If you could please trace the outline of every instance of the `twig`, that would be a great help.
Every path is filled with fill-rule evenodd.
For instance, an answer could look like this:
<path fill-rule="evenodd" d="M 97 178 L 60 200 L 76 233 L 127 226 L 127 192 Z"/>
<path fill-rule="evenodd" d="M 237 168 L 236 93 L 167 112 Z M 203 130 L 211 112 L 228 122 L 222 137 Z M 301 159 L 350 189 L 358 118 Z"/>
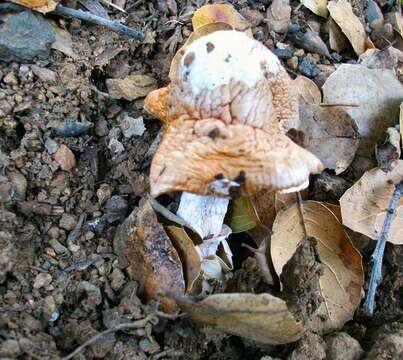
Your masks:
<path fill-rule="evenodd" d="M 305 238 L 309 237 L 308 236 L 308 235 L 304 218 L 303 211 L 303 201 L 300 192 L 298 192 L 300 191 L 296 192 L 296 196 L 297 200 L 298 208 L 300 215 L 301 219 L 301 223 L 303 230 Z"/>
<path fill-rule="evenodd" d="M 373 315 L 375 300 L 376 290 L 382 279 L 382 264 L 386 242 L 393 218 L 393 215 L 399 201 L 403 194 L 403 180 L 397 184 L 392 196 L 386 215 L 377 245 L 372 255 L 371 260 L 372 265 L 367 294 L 363 307 L 363 311 L 368 315 Z"/>
<path fill-rule="evenodd" d="M 65 7 L 59 4 L 51 14 L 67 17 L 77 18 L 85 21 L 99 25 L 104 26 L 122 35 L 123 35 L 140 40 L 144 40 L 144 33 L 142 32 L 126 26 L 117 21 L 108 20 L 85 11 Z"/>
<path fill-rule="evenodd" d="M 160 359 L 164 357 L 178 358 L 178 357 L 183 355 L 183 351 L 176 350 L 172 349 L 168 349 L 152 356 L 151 358 L 152 360 L 156 360 Z"/>
<path fill-rule="evenodd" d="M 320 103 L 319 106 L 324 107 L 331 107 L 335 106 L 348 107 L 360 107 L 360 103 L 356 102 L 347 102 L 345 103 L 342 102 L 338 103 Z"/>
<path fill-rule="evenodd" d="M 116 9 L 117 10 L 121 12 L 126 13 L 126 11 L 124 9 L 120 7 L 108 0 L 101 0 L 101 2 L 102 2 L 108 6 L 109 6 Z"/>
<path fill-rule="evenodd" d="M 68 360 L 72 358 L 81 352 L 85 348 L 104 336 L 111 333 L 122 330 L 131 329 L 141 328 L 146 326 L 148 322 L 155 323 L 157 317 L 150 315 L 146 317 L 146 318 L 129 323 L 123 323 L 111 328 L 101 332 L 91 338 L 78 347 L 72 352 L 68 355 L 60 359 L 63 360 Z"/>
<path fill-rule="evenodd" d="M 76 18 L 92 23 L 106 27 L 122 35 L 123 35 L 140 40 L 143 40 L 145 36 L 143 32 L 134 29 L 124 25 L 118 21 L 114 21 L 103 18 L 86 11 L 78 10 L 62 6 L 63 5 L 58 4 L 54 10 L 47 14 L 59 15 L 57 16 Z M 28 8 L 15 4 L 9 3 L 0 3 L 0 10 L 5 10 L 22 11 Z"/>

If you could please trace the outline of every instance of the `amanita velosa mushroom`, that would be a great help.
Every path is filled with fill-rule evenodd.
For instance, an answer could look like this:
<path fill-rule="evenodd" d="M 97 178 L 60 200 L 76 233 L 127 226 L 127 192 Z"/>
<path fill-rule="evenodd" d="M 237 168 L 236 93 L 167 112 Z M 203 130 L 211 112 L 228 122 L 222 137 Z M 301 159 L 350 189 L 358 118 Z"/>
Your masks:
<path fill-rule="evenodd" d="M 307 187 L 310 173 L 319 173 L 323 167 L 319 159 L 292 141 L 287 135 L 288 130 L 298 127 L 298 99 L 291 86 L 291 80 L 277 57 L 262 44 L 239 31 L 230 30 L 214 32 L 198 39 L 186 48 L 168 87 L 149 93 L 144 106 L 166 124 L 165 132 L 161 143 L 152 161 L 150 175 L 151 195 L 156 196 L 168 192 L 183 191 L 178 214 L 191 224 L 203 237 L 220 235 L 229 197 L 247 195 L 261 190 L 274 191 L 294 191 Z M 201 225 L 201 216 L 216 217 L 211 225 Z"/>

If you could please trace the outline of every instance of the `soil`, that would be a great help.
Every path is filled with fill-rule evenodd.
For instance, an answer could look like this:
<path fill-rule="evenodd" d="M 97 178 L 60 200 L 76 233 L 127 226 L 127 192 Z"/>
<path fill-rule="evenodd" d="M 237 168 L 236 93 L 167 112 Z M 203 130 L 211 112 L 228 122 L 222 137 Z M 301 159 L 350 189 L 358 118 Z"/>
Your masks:
<path fill-rule="evenodd" d="M 206 327 L 198 327 L 184 317 L 173 318 L 162 313 L 157 302 L 145 302 L 139 296 L 139 284 L 130 280 L 126 270 L 122 270 L 112 244 L 117 227 L 148 193 L 148 174 L 150 159 L 162 125 L 143 110 L 143 99 L 133 101 L 115 100 L 109 96 L 105 82 L 109 78 L 122 78 L 130 74 L 145 74 L 155 78 L 160 86 L 167 85 L 170 62 L 175 52 L 191 32 L 191 14 L 206 1 L 180 0 L 128 1 L 128 16 L 112 11 L 114 18 L 126 18 L 127 25 L 143 29 L 146 34 L 145 42 L 127 39 L 104 28 L 83 23 L 77 20 L 57 20 L 72 36 L 76 60 L 53 50 L 48 60 L 36 61 L 34 65 L 54 71 L 58 79 L 54 84 L 34 74 L 32 64 L 0 63 L 0 358 L 27 359 L 61 359 L 98 333 L 128 321 L 134 322 L 149 316 L 149 320 L 135 328 L 105 334 L 76 355 L 75 359 L 322 359 L 360 358 L 397 359 L 403 347 L 403 247 L 387 245 L 383 282 L 378 291 L 375 316 L 369 319 L 360 313 L 342 329 L 343 341 L 335 341 L 309 333 L 297 343 L 279 346 L 262 345 Z M 272 49 L 273 41 L 263 20 L 270 1 L 229 0 L 249 20 L 253 20 L 253 34 Z M 143 116 L 146 130 L 142 136 L 118 137 L 126 151 L 114 155 L 108 147 L 111 138 L 120 132 L 120 120 L 127 115 L 136 118 Z M 93 125 L 87 133 L 72 137 L 54 137 L 54 129 L 66 121 L 89 121 Z M 325 22 L 292 1 L 293 18 L 313 25 Z M 362 251 L 367 269 L 374 244 L 370 242 Z M 319 64 L 331 65 L 328 59 L 314 54 L 307 54 L 301 51 Z M 52 151 L 63 144 L 72 152 L 63 151 L 58 162 Z M 353 0 L 354 11 L 361 15 L 366 1 Z M 322 193 L 316 195 L 323 200 L 334 201 L 334 193 Z M 167 206 L 175 201 L 174 197 L 164 196 L 159 201 Z M 321 298 L 315 293 L 308 305 L 316 307 Z M 321 71 L 316 80 L 320 83 L 329 75 Z M 101 225 L 91 221 L 110 214 Z M 354 342 L 354 353 L 347 351 L 349 342 Z M 293 78 L 300 70 L 290 69 Z M 319 193 L 323 186 L 315 187 Z M 244 277 L 238 273 L 237 280 Z"/>

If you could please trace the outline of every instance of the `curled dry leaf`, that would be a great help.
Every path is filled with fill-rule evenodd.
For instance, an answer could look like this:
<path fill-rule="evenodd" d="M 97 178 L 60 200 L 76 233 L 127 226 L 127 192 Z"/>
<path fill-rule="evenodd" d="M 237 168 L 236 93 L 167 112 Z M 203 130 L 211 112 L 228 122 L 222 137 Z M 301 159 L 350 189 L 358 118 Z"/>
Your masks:
<path fill-rule="evenodd" d="M 349 45 L 349 43 L 347 37 L 345 36 L 340 28 L 335 21 L 331 18 L 330 17 L 328 22 L 329 28 L 329 40 L 330 48 L 335 51 L 339 53 L 340 53 L 347 49 Z"/>
<path fill-rule="evenodd" d="M 350 42 L 356 54 L 359 56 L 366 50 L 367 46 L 367 36 L 364 27 L 356 15 L 353 13 L 351 5 L 347 0 L 339 0 L 337 1 L 330 1 L 327 7 L 330 13 L 330 15 L 340 28 Z"/>
<path fill-rule="evenodd" d="M 397 11 L 396 12 L 392 12 L 388 14 L 387 19 L 392 25 L 395 31 L 399 34 L 402 39 L 403 37 L 403 17 L 401 12 Z"/>
<path fill-rule="evenodd" d="M 170 239 L 165 232 L 163 227 L 158 221 L 156 214 L 148 201 L 143 201 L 119 227 L 114 238 L 114 252 L 119 255 L 119 261 L 124 265 L 128 266 L 128 272 L 130 277 L 139 282 L 141 295 L 148 299 L 155 299 L 160 301 L 165 312 L 173 312 L 177 309 L 175 302 L 172 298 L 172 294 L 183 294 L 185 290 L 185 284 L 181 261 Z"/>
<path fill-rule="evenodd" d="M 403 148 L 403 101 L 400 105 L 399 122 L 401 138 L 401 143 Z"/>
<path fill-rule="evenodd" d="M 323 203 L 312 201 L 304 201 L 303 206 L 303 214 L 307 235 L 316 238 L 320 260 L 323 265 L 324 272 L 320 277 L 320 285 L 324 302 L 318 309 L 312 322 L 313 330 L 323 333 L 341 328 L 345 322 L 351 319 L 360 302 L 362 287 L 364 280 L 361 255 L 354 247 L 337 218 Z M 273 264 L 276 272 L 280 277 L 284 266 L 293 255 L 301 242 L 305 239 L 304 231 L 298 205 L 294 204 L 279 213 L 273 225 L 273 232 L 271 242 L 271 252 Z"/>
<path fill-rule="evenodd" d="M 387 128 L 395 125 L 399 115 L 399 106 L 403 99 L 403 86 L 396 77 L 393 71 L 384 69 L 369 69 L 361 65 L 357 65 L 343 64 L 334 72 L 330 76 L 322 87 L 324 102 L 335 103 L 358 103 L 359 107 L 345 107 L 345 111 L 354 119 L 358 127 L 360 138 L 360 142 L 358 154 L 365 157 L 370 157 L 374 154 L 375 145 Z"/>
<path fill-rule="evenodd" d="M 300 129 L 304 134 L 303 146 L 318 157 L 322 162 L 326 168 L 335 170 L 335 174 L 339 174 L 346 170 L 353 160 L 359 145 L 358 130 L 354 120 L 350 116 L 342 107 L 333 107 L 331 111 L 324 107 L 313 104 L 311 105 L 304 105 L 300 106 L 300 110 L 301 124 Z"/>
<path fill-rule="evenodd" d="M 289 0 L 273 0 L 270 6 L 267 11 L 267 22 L 269 30 L 279 33 L 284 33 L 287 31 L 290 20 L 291 12 L 291 8 L 289 5 Z"/>
<path fill-rule="evenodd" d="M 200 289 L 196 289 L 197 281 L 201 274 L 201 260 L 192 240 L 183 228 L 175 226 L 167 226 L 166 229 L 167 233 L 169 234 L 174 246 L 180 257 L 183 268 L 185 280 L 186 288 L 186 293 L 191 294 L 198 294 L 200 291 Z"/>
<path fill-rule="evenodd" d="M 385 173 L 382 169 L 376 168 L 366 172 L 351 188 L 347 190 L 340 200 L 342 216 L 344 225 L 355 231 L 363 234 L 375 240 L 378 239 L 382 228 L 390 201 L 395 188 L 395 184 L 399 182 L 403 179 L 403 160 L 397 160 L 392 166 L 392 170 Z M 393 215 L 393 219 L 387 240 L 394 244 L 403 244 L 403 198 L 401 198 Z"/>
<path fill-rule="evenodd" d="M 301 3 L 310 10 L 317 15 L 322 17 L 327 18 L 328 14 L 327 3 L 329 2 L 326 0 L 300 0 Z"/>
<path fill-rule="evenodd" d="M 304 76 L 298 75 L 293 81 L 293 85 L 299 95 L 300 103 L 311 104 L 320 104 L 322 100 L 322 95 L 320 90 L 316 84 L 310 79 Z"/>
<path fill-rule="evenodd" d="M 185 298 L 178 298 L 177 302 L 180 307 L 189 314 L 193 321 L 203 325 L 210 325 L 229 333 L 251 339 L 264 344 L 283 344 L 293 342 L 299 339 L 305 331 L 303 324 L 297 321 L 293 315 L 288 309 L 287 304 L 282 300 L 269 294 L 262 294 L 258 295 L 247 293 L 235 293 L 231 294 L 220 294 L 212 295 L 201 301 L 195 302 Z"/>
<path fill-rule="evenodd" d="M 330 54 L 326 45 L 318 33 L 307 28 L 303 30 L 300 29 L 295 31 L 289 31 L 288 36 L 298 47 L 301 47 L 306 50 L 330 58 Z"/>
<path fill-rule="evenodd" d="M 12 2 L 23 6 L 37 11 L 45 14 L 46 13 L 54 10 L 59 2 L 52 0 L 9 0 Z"/>
<path fill-rule="evenodd" d="M 250 26 L 249 22 L 240 14 L 235 10 L 233 6 L 226 4 L 215 4 L 211 5 L 206 5 L 197 10 L 193 15 L 192 20 L 193 30 L 195 31 L 199 28 L 207 24 L 216 23 L 216 22 L 229 24 L 233 30 L 237 30 L 245 33 L 252 38 L 253 35 Z"/>
<path fill-rule="evenodd" d="M 147 75 L 137 74 L 132 74 L 123 79 L 107 79 L 106 84 L 108 91 L 112 98 L 117 99 L 123 99 L 131 101 L 144 97 L 153 90 L 157 89 L 157 83 L 155 79 Z"/>

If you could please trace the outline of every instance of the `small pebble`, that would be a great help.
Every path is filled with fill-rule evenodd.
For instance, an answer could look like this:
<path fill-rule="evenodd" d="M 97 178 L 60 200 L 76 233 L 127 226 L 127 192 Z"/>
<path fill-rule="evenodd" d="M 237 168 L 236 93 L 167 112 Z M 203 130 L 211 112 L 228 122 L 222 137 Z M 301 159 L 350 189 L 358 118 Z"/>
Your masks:
<path fill-rule="evenodd" d="M 111 278 L 111 286 L 113 290 L 117 291 L 121 289 L 125 283 L 126 281 L 124 273 L 121 270 L 117 268 L 115 268 L 110 276 Z"/>
<path fill-rule="evenodd" d="M 48 153 L 52 155 L 53 154 L 58 150 L 59 146 L 57 142 L 50 138 L 47 138 L 44 145 Z"/>
<path fill-rule="evenodd" d="M 113 156 L 118 155 L 124 152 L 125 150 L 124 146 L 123 145 L 120 141 L 115 138 L 111 138 L 108 146 Z"/>
<path fill-rule="evenodd" d="M 22 352 L 18 341 L 13 339 L 6 339 L 1 343 L 0 350 L 0 357 L 6 359 L 6 358 L 10 359 L 14 359 L 18 357 L 21 353 Z"/>
<path fill-rule="evenodd" d="M 107 135 L 108 133 L 108 123 L 105 119 L 101 119 L 97 121 L 95 125 L 95 134 L 100 137 L 103 137 Z"/>
<path fill-rule="evenodd" d="M 107 200 L 111 197 L 112 191 L 111 186 L 108 184 L 101 184 L 97 191 L 97 195 L 98 201 L 101 205 Z"/>
<path fill-rule="evenodd" d="M 64 229 L 70 231 L 74 229 L 77 223 L 76 217 L 70 214 L 64 213 L 61 217 L 61 218 L 59 222 L 59 226 Z"/>
<path fill-rule="evenodd" d="M 16 85 L 18 84 L 18 80 L 15 73 L 12 71 L 8 73 L 3 77 L 3 82 L 10 85 Z"/>
<path fill-rule="evenodd" d="M 287 60 L 293 57 L 293 52 L 291 48 L 282 48 L 284 49 L 279 48 L 275 48 L 273 52 L 274 52 L 275 55 L 281 59 L 285 59 Z"/>
<path fill-rule="evenodd" d="M 66 138 L 69 137 L 77 137 L 86 134 L 93 126 L 94 125 L 90 122 L 83 122 L 71 121 L 67 121 L 62 124 L 58 127 L 53 129 L 52 132 L 53 136 L 62 137 Z"/>
<path fill-rule="evenodd" d="M 33 288 L 35 289 L 39 289 L 47 286 L 52 282 L 52 278 L 50 274 L 46 273 L 39 273 L 36 277 L 34 281 Z"/>
<path fill-rule="evenodd" d="M 296 70 L 298 67 L 298 57 L 296 56 L 295 56 L 291 57 L 291 58 L 287 60 L 287 64 L 290 69 L 292 70 Z"/>
<path fill-rule="evenodd" d="M 42 82 L 49 83 L 56 83 L 57 79 L 57 75 L 54 71 L 34 65 L 31 66 L 33 72 Z"/>
<path fill-rule="evenodd" d="M 295 56 L 299 57 L 303 57 L 305 55 L 305 51 L 302 49 L 297 49 L 294 53 Z"/>
<path fill-rule="evenodd" d="M 142 116 L 141 116 L 137 118 L 133 118 L 127 115 L 125 115 L 122 120 L 120 124 L 123 134 L 126 138 L 130 138 L 133 136 L 142 136 L 145 131 L 146 130 L 144 125 L 143 118 Z"/>
<path fill-rule="evenodd" d="M 59 164 L 61 169 L 65 171 L 70 171 L 76 166 L 76 162 L 75 157 L 73 153 L 66 145 L 62 144 L 61 144 L 59 148 L 54 155 L 54 157 L 55 161 Z"/>
<path fill-rule="evenodd" d="M 299 64 L 298 69 L 301 73 L 301 74 L 310 78 L 312 78 L 316 76 L 320 73 L 320 71 L 317 66 L 306 58 L 304 58 Z"/>
<path fill-rule="evenodd" d="M 358 341 L 343 331 L 329 336 L 326 339 L 327 346 L 326 359 L 333 360 L 359 360 L 364 353 L 362 348 Z"/>

